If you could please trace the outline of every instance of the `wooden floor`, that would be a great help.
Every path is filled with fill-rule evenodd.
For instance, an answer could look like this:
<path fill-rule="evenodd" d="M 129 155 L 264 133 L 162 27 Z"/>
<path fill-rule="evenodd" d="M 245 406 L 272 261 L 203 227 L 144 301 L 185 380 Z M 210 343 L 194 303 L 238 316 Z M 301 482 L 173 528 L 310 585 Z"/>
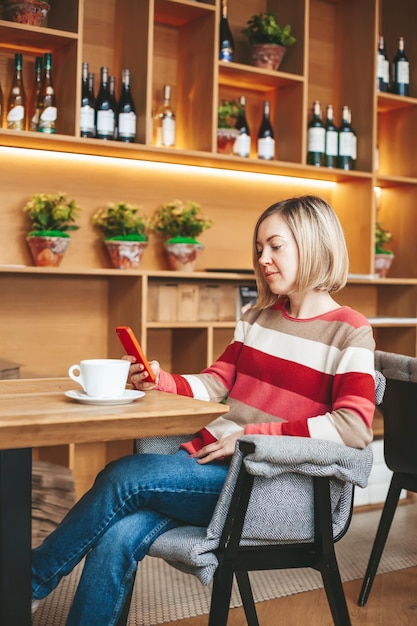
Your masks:
<path fill-rule="evenodd" d="M 357 602 L 362 580 L 353 581 L 344 584 L 345 593 L 351 618 L 352 626 L 417 626 L 417 567 L 414 567 L 376 576 L 369 600 L 365 607 L 358 607 Z M 260 626 L 333 626 L 333 624 L 324 591 L 324 589 L 302 593 L 266 602 L 258 603 L 257 608 Z M 207 626 L 207 615 L 204 616 L 170 622 L 168 626 Z M 230 610 L 228 626 L 247 626 L 242 608 Z"/>

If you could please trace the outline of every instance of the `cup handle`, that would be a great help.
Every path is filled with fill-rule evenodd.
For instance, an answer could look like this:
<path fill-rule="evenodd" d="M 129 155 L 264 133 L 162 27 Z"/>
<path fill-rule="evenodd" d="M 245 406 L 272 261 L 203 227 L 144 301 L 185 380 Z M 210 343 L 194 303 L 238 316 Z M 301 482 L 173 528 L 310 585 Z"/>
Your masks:
<path fill-rule="evenodd" d="M 71 366 L 68 370 L 68 376 L 76 382 L 81 385 L 85 392 L 85 389 L 81 373 L 80 366 L 77 364 Z M 80 372 L 77 374 L 73 373 L 76 371 Z"/>

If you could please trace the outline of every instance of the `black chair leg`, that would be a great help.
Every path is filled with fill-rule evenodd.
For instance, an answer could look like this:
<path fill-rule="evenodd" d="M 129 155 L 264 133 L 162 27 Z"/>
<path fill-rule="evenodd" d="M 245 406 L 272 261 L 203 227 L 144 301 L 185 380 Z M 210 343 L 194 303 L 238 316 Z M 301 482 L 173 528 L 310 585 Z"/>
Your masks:
<path fill-rule="evenodd" d="M 210 610 L 208 626 L 226 626 L 228 618 L 234 573 L 232 565 L 221 561 L 214 576 Z"/>
<path fill-rule="evenodd" d="M 358 601 L 358 606 L 364 606 L 368 599 L 384 548 L 397 506 L 402 488 L 402 485 L 394 472 L 392 477 L 389 489 L 382 513 L 368 564 L 359 596 Z"/>
<path fill-rule="evenodd" d="M 335 626 L 351 626 L 351 622 L 349 614 L 342 582 L 335 554 L 326 556 L 320 571 L 322 576 L 324 587 Z"/>
<path fill-rule="evenodd" d="M 240 594 L 242 601 L 248 626 L 259 626 L 259 623 L 252 591 L 248 573 L 247 571 L 239 571 L 235 572 Z"/>

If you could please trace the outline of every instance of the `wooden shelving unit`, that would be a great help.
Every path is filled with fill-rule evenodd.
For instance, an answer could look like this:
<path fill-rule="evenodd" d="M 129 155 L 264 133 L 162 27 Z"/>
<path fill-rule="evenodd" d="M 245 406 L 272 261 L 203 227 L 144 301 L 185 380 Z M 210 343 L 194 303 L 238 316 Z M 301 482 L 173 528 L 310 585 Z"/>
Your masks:
<path fill-rule="evenodd" d="M 148 316 L 148 291 L 155 283 L 240 285 L 251 279 L 232 271 L 251 268 L 251 233 L 258 214 L 271 203 L 294 194 L 319 193 L 335 207 L 346 233 L 353 275 L 373 274 L 373 242 L 376 217 L 393 233 L 395 260 L 387 280 L 352 278 L 338 299 L 371 317 L 379 349 L 417 354 L 417 249 L 415 245 L 417 194 L 417 163 L 413 155 L 417 139 L 417 74 L 411 71 L 410 98 L 376 93 L 376 51 L 379 32 L 384 34 L 390 59 L 394 56 L 399 35 L 404 36 L 411 67 L 417 66 L 417 42 L 414 37 L 417 9 L 415 0 L 367 0 L 263 0 L 229 0 L 229 20 L 236 41 L 235 63 L 217 61 L 220 1 L 162 0 L 70 0 L 61 7 L 53 3 L 46 27 L 14 24 L 0 19 L 0 80 L 6 99 L 10 85 L 15 51 L 23 52 L 25 90 L 30 93 L 36 54 L 52 51 L 59 112 L 56 136 L 45 137 L 37 133 L 0 130 L 0 147 L 2 228 L 0 234 L 0 317 L 1 357 L 21 364 L 22 376 L 65 375 L 70 364 L 86 356 L 114 355 L 118 349 L 113 328 L 118 324 L 133 325 L 150 358 L 158 358 L 165 367 L 188 372 L 202 368 L 217 356 L 232 336 L 234 321 L 155 322 Z M 197 271 L 191 277 L 170 272 L 158 241 L 152 237 L 138 272 L 112 270 L 104 247 L 90 223 L 93 213 L 108 202 L 125 201 L 141 207 L 148 216 L 162 203 L 175 198 L 198 200 L 215 225 L 201 237 L 206 246 Z M 81 63 L 87 60 L 98 81 L 100 66 L 107 65 L 120 82 L 122 67 L 131 68 L 133 94 L 138 114 L 136 144 L 79 138 L 79 104 L 81 92 Z M 66 192 L 83 207 L 79 231 L 74 233 L 61 269 L 34 268 L 25 241 L 27 226 L 22 208 L 33 192 Z M 349 105 L 358 139 L 358 158 L 355 172 L 312 167 L 306 164 L 306 130 L 313 100 L 334 105 L 337 124 L 343 104 Z M 282 23 L 290 23 L 298 42 L 288 50 L 278 73 L 254 68 L 242 30 L 251 14 L 263 9 L 277 11 Z M 254 137 L 250 159 L 230 157 L 215 152 L 218 99 L 246 96 L 248 121 Z M 88 485 L 99 466 L 124 450 L 118 443 L 39 452 L 56 463 L 57 458 L 74 467 L 79 493 Z M 175 150 L 152 147 L 152 114 L 160 103 L 164 83 L 171 83 L 179 137 Z M 277 145 L 277 159 L 268 163 L 256 159 L 255 140 L 264 98 L 270 98 Z M 230 274 L 203 271 L 230 267 Z"/>

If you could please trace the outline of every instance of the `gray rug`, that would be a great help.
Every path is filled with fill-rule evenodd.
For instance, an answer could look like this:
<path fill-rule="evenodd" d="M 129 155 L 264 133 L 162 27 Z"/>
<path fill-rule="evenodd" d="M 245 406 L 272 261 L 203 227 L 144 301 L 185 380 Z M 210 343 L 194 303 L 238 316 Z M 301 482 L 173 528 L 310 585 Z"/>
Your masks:
<path fill-rule="evenodd" d="M 196 578 L 182 573 L 169 566 L 163 560 L 147 557 L 139 567 L 129 619 L 128 626 L 155 626 L 178 619 L 183 619 L 208 613 L 210 601 L 211 587 L 203 587 Z M 381 512 L 379 511 L 355 513 L 348 533 L 336 546 L 339 565 L 343 582 L 363 578 Z M 397 510 L 380 565 L 378 573 L 397 570 L 417 565 L 417 503 L 400 506 Z M 320 574 L 310 569 L 299 569 L 250 573 L 255 600 L 260 602 L 322 587 Z M 58 588 L 40 604 L 33 621 L 33 626 L 64 626 L 69 607 L 83 566 L 79 565 L 67 579 L 62 580 Z M 234 589 L 232 600 L 232 607 L 241 606 L 238 590 Z"/>

